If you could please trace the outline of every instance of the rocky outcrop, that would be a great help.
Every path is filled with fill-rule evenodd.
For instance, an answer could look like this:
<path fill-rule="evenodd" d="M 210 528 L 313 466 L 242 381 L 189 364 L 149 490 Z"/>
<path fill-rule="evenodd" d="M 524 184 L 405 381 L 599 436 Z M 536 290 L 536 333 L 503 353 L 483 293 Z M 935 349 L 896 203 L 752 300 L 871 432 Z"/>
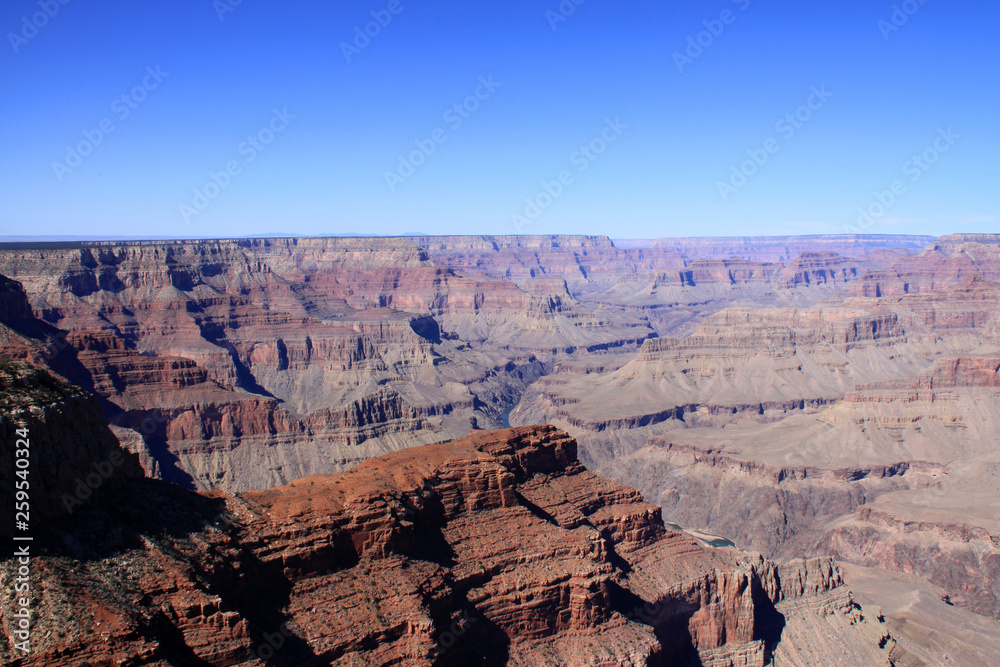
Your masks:
<path fill-rule="evenodd" d="M 623 279 L 652 272 L 679 269 L 686 265 L 687 258 L 674 251 L 620 248 L 606 236 L 464 236 L 412 237 L 413 242 L 419 244 L 438 264 L 451 266 L 464 275 L 481 275 L 511 281 L 524 288 L 541 279 L 556 279 L 564 283 L 573 295 L 609 288 Z"/>
<path fill-rule="evenodd" d="M 977 613 L 1000 620 L 1000 535 L 980 526 L 962 522 L 958 516 L 951 522 L 939 520 L 916 520 L 903 514 L 902 518 L 876 507 L 860 507 L 853 516 L 832 527 L 820 542 L 820 548 L 834 556 L 859 565 L 912 574 L 919 573 L 932 583 L 948 592 L 948 601 Z"/>
<path fill-rule="evenodd" d="M 871 297 L 921 293 L 941 289 L 978 278 L 994 283 L 1000 282 L 1000 246 L 995 239 L 995 235 L 954 235 L 944 237 L 929 245 L 919 254 L 899 258 L 890 267 L 869 271 L 851 289 L 858 294 Z"/>
<path fill-rule="evenodd" d="M 631 480 L 649 500 L 661 506 L 668 520 L 677 524 L 707 530 L 716 535 L 722 535 L 739 545 L 781 558 L 826 553 L 813 547 L 828 527 L 884 494 L 926 485 L 944 466 L 915 462 L 899 462 L 895 464 L 844 468 L 768 463 L 725 451 L 653 439 L 651 444 L 632 455 L 619 457 L 606 471 L 611 477 Z"/>
<path fill-rule="evenodd" d="M 701 529 L 776 557 L 822 555 L 919 576 L 948 592 L 951 602 L 990 616 L 997 616 L 997 536 L 1000 532 L 996 484 L 1000 411 L 996 383 L 996 356 L 943 358 L 918 375 L 853 388 L 843 400 L 814 414 L 787 418 L 772 425 L 740 425 L 723 428 L 705 427 L 657 432 L 650 426 L 611 438 L 602 434 L 614 460 L 601 471 L 615 479 L 627 479 L 661 507 L 670 522 Z M 603 446 L 592 440 L 588 447 Z"/>
<path fill-rule="evenodd" d="M 980 614 L 1000 620 L 1000 553 L 1000 537 L 980 527 L 959 523 L 943 523 L 902 519 L 870 507 L 861 507 L 851 521 L 845 521 L 825 535 L 822 543 L 828 553 L 860 565 L 907 573 L 921 573 L 931 582 L 950 592 L 948 600 Z"/>
<path fill-rule="evenodd" d="M 1000 456 L 996 450 L 997 435 L 988 429 L 996 420 L 995 358 L 956 360 L 940 363 L 917 381 L 924 388 L 902 400 L 921 406 L 916 410 L 924 416 L 923 430 L 938 429 L 937 441 L 950 444 L 954 459 L 922 487 L 883 495 L 827 526 L 822 535 L 817 538 L 813 549 L 863 565 L 920 576 L 943 592 L 949 603 L 1000 620 L 1000 500 L 996 493 Z M 885 411 L 884 393 L 879 391 L 877 407 Z"/>
<path fill-rule="evenodd" d="M 265 664 L 402 665 L 648 665 L 679 664 L 764 666 L 786 632 L 806 640 L 815 614 L 826 636 L 840 638 L 857 664 L 884 662 L 889 656 L 888 640 L 858 632 L 859 612 L 832 562 L 812 561 L 782 565 L 733 550 L 709 550 L 661 524 L 659 509 L 642 501 L 638 492 L 588 473 L 576 459 L 576 442 L 549 426 L 475 434 L 456 442 L 408 450 L 368 461 L 341 475 L 303 478 L 288 486 L 233 495 L 218 493 L 200 496 L 152 479 L 114 485 L 114 494 L 88 504 L 71 520 L 47 521 L 36 534 L 46 553 L 34 559 L 36 601 L 31 655 L 17 654 L 8 642 L 0 650 L 10 665 L 145 664 L 261 665 Z M 0 563 L 2 578 L 12 577 L 12 561 Z M 795 614 L 779 612 L 794 603 Z"/>
<path fill-rule="evenodd" d="M 863 607 L 856 603 L 843 583 L 841 572 L 829 559 L 794 560 L 778 567 L 782 590 L 774 609 L 786 620 L 780 642 L 774 651 L 772 661 L 774 665 L 815 665 L 830 663 L 835 655 L 841 661 L 849 661 L 853 664 L 885 665 L 916 664 L 911 655 L 900 646 L 887 628 L 880 609 L 876 607 Z M 852 630 L 848 633 L 828 633 L 825 629 L 831 625 L 848 625 Z M 880 652 L 872 653 L 870 646 L 879 646 Z"/>
<path fill-rule="evenodd" d="M 913 401 L 922 400 L 935 401 L 935 390 L 941 390 L 976 387 L 1000 387 L 1000 357 L 959 357 L 938 361 L 930 368 L 920 374 L 890 381 L 855 386 L 845 397 L 846 401 L 857 403 L 874 402 L 889 402 L 898 400 Z"/>
<path fill-rule="evenodd" d="M 805 285 L 836 283 L 848 283 L 858 278 L 858 264 L 836 253 L 830 252 L 805 252 L 786 264 L 781 276 L 786 279 L 789 286 L 794 287 Z"/>
<path fill-rule="evenodd" d="M 22 321 L 32 318 L 32 312 L 25 293 L 20 283 L 0 275 L 0 321 L 13 323 Z"/>
<path fill-rule="evenodd" d="M 25 361 L 36 364 L 44 364 L 59 354 L 62 341 L 56 339 L 57 330 L 39 321 L 34 317 L 26 294 L 19 283 L 0 275 L 0 359 Z"/>
<path fill-rule="evenodd" d="M 148 475 L 198 488 L 222 487 L 240 489 L 281 484 L 300 476 L 347 468 L 366 458 L 404 447 L 441 439 L 440 432 L 452 427 L 465 432 L 471 426 L 469 418 L 454 418 L 451 413 L 458 410 L 474 411 L 474 396 L 456 384 L 445 385 L 442 392 L 404 396 L 391 385 L 347 395 L 342 404 L 300 416 L 279 400 L 223 386 L 195 361 L 181 356 L 143 354 L 118 335 L 108 332 L 65 332 L 31 317 L 0 325 L 0 358 L 25 360 L 44 365 L 101 397 L 116 436 L 130 452 L 137 454 Z"/>
<path fill-rule="evenodd" d="M 549 427 L 474 435 L 455 443 L 407 451 L 365 463 L 337 478 L 303 478 L 288 488 L 241 495 L 262 509 L 253 529 L 267 549 L 259 557 L 293 578 L 313 577 L 336 565 L 338 548 L 363 562 L 419 556 L 445 566 L 453 594 L 469 604 L 469 615 L 480 620 L 468 629 L 467 660 L 471 649 L 537 662 L 535 641 L 544 639 L 553 655 L 551 664 L 603 664 L 665 653 L 682 654 L 684 646 L 656 645 L 655 634 L 670 629 L 686 635 L 694 651 L 718 651 L 731 642 L 738 652 L 755 641 L 750 580 L 753 571 L 716 573 L 716 569 L 734 569 L 737 564 L 705 551 L 679 535 L 665 532 L 656 507 L 645 504 L 636 492 L 595 477 L 576 462 L 575 442 Z M 294 619 L 305 631 L 308 642 L 320 642 L 337 656 L 367 642 L 352 636 L 348 644 L 318 624 L 320 608 L 328 615 L 333 599 Z M 635 603 L 658 605 L 665 610 L 650 631 L 629 627 L 619 608 L 623 600 L 639 595 Z M 672 566 L 678 580 L 653 599 L 641 598 L 650 578 L 669 576 L 653 563 L 680 560 Z M 604 643 L 605 659 L 601 663 L 580 649 L 581 639 L 611 629 L 617 641 Z M 329 597 L 346 575 L 323 579 Z M 328 532 L 304 529 L 318 520 L 333 523 Z M 491 644 L 489 636 L 497 631 L 508 638 L 505 646 Z M 683 610 L 692 607 L 705 609 L 686 623 Z M 365 653 L 378 662 L 388 649 Z"/>
<path fill-rule="evenodd" d="M 366 459 L 412 446 L 445 441 L 476 428 L 494 426 L 520 397 L 513 423 L 554 422 L 579 436 L 587 465 L 621 474 L 663 504 L 672 517 L 778 554 L 821 553 L 819 539 L 866 505 L 905 521 L 924 519 L 878 503 L 927 488 L 941 477 L 981 483 L 956 462 L 990 466 L 995 433 L 997 331 L 997 245 L 991 236 L 946 237 L 910 256 L 913 239 L 827 238 L 707 242 L 623 248 L 602 237 L 523 236 L 390 239 L 254 239 L 187 242 L 78 244 L 0 249 L 0 263 L 27 288 L 4 282 L 0 356 L 42 364 L 100 396 L 115 434 L 151 474 L 196 488 L 240 490 L 285 484 L 301 476 L 347 469 Z M 961 524 L 952 517 L 934 517 L 936 525 Z"/>
<path fill-rule="evenodd" d="M 0 537 L 10 537 L 15 531 L 15 507 L 24 512 L 16 519 L 30 526 L 38 522 L 71 515 L 95 496 L 105 494 L 122 480 L 143 477 L 136 457 L 121 451 L 104 418 L 100 406 L 93 397 L 53 377 L 44 371 L 22 362 L 0 362 L 0 508 Z"/>
<path fill-rule="evenodd" d="M 583 460 L 597 471 L 641 489 L 673 523 L 777 557 L 824 555 L 919 576 L 926 586 L 941 586 L 953 603 L 992 617 L 997 614 L 994 536 L 1000 534 L 996 488 L 1000 415 L 996 258 L 995 238 L 965 236 L 940 240 L 916 256 L 884 255 L 892 270 L 870 270 L 860 282 L 880 286 L 846 298 L 850 288 L 821 306 L 728 308 L 704 319 L 688 337 L 663 336 L 646 342 L 638 354 L 617 366 L 562 366 L 532 386 L 512 415 L 512 423 L 553 422 L 579 438 Z M 826 259 L 802 256 L 801 265 Z"/>

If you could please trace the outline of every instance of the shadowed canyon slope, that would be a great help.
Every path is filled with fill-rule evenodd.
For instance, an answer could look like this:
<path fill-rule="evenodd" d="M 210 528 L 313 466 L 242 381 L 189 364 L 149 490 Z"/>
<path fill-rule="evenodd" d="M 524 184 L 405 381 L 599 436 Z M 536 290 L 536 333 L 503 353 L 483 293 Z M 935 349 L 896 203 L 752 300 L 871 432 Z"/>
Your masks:
<path fill-rule="evenodd" d="M 31 656 L 20 656 L 4 641 L 0 654 L 11 665 L 426 665 L 650 665 L 763 666 L 771 657 L 785 664 L 808 665 L 833 652 L 857 664 L 884 664 L 907 657 L 872 610 L 857 605 L 831 560 L 818 559 L 777 564 L 745 551 L 707 549 L 678 532 L 664 529 L 659 508 L 643 502 L 637 491 L 596 476 L 578 464 L 575 441 L 550 426 L 477 433 L 456 442 L 416 448 L 368 461 L 343 474 L 302 478 L 291 485 L 261 491 L 199 495 L 156 480 L 141 479 L 112 438 L 98 436 L 88 445 L 95 459 L 127 462 L 94 495 L 49 515 L 37 534 L 34 591 L 38 597 Z M 66 476 L 52 476 L 40 492 L 50 498 L 75 494 L 71 477 L 85 472 L 72 466 L 69 419 L 85 419 L 99 433 L 102 420 L 96 402 L 77 404 L 82 394 L 23 363 L 6 366 L 4 396 L 17 387 L 18 406 L 0 419 L 5 429 L 18 424 L 33 432 L 35 459 L 65 459 Z M 0 561 L 0 580 L 12 579 L 17 565 Z M 5 619 L 0 634 L 12 638 L 14 625 Z M 5 445 L 0 458 L 14 456 Z"/>
<path fill-rule="evenodd" d="M 553 424 L 573 436 L 588 469 L 634 488 L 702 543 L 732 543 L 777 559 L 833 557 L 853 564 L 865 599 L 883 603 L 900 650 L 917 660 L 977 664 L 1000 619 L 1000 379 L 1000 235 L 954 235 L 937 239 L 892 236 L 687 239 L 613 243 L 605 237 L 414 237 L 402 239 L 248 239 L 181 242 L 20 245 L 0 246 L 0 354 L 40 365 L 96 395 L 116 437 L 149 475 L 197 489 L 236 492 L 282 486 L 307 476 L 343 471 L 388 453 L 404 466 L 408 447 L 446 442 L 503 424 Z M 963 613 L 992 624 L 942 642 L 921 642 L 917 626 L 971 624 Z M 552 510 L 518 486 L 519 505 L 536 519 L 566 527 Z M 882 585 L 864 568 L 882 568 L 913 579 Z M 914 607 L 898 603 L 907 585 L 916 593 Z"/>

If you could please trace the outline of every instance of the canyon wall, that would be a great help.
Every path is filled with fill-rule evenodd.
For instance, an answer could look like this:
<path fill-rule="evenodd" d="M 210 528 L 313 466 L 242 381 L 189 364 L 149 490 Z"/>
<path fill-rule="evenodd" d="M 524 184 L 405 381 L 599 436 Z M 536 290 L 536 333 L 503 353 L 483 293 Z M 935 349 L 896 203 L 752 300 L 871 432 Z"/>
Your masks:
<path fill-rule="evenodd" d="M 943 238 L 855 237 L 616 244 L 603 237 L 420 237 L 401 239 L 241 239 L 189 242 L 62 244 L 0 247 L 0 314 L 0 358 L 33 362 L 97 395 L 116 439 L 137 456 L 147 474 L 197 489 L 239 491 L 281 486 L 306 476 L 347 470 L 368 459 L 510 423 L 553 423 L 580 442 L 580 459 L 591 469 L 637 488 L 673 522 L 712 542 L 731 541 L 774 558 L 831 557 L 914 575 L 962 608 L 997 617 L 996 534 L 997 390 L 1000 236 L 957 235 Z"/>
<path fill-rule="evenodd" d="M 47 516 L 34 524 L 32 651 L 29 656 L 14 650 L 14 622 L 5 615 L 0 625 L 0 657 L 11 666 L 105 664 L 242 666 L 265 665 L 654 665 L 761 666 L 779 657 L 786 664 L 807 665 L 819 655 L 836 654 L 858 664 L 884 664 L 907 657 L 874 612 L 857 605 L 833 562 L 822 559 L 777 563 L 734 549 L 712 550 L 663 525 L 658 507 L 644 502 L 637 491 L 594 475 L 578 463 L 575 440 L 550 426 L 475 433 L 456 442 L 415 448 L 373 459 L 339 475 L 305 477 L 289 485 L 261 491 L 197 494 L 160 481 L 135 477 L 137 466 L 74 508 L 72 516 Z M 74 421 L 97 434 L 88 455 L 98 459 L 127 456 L 107 433 L 96 401 L 78 408 L 49 388 L 52 378 L 24 368 L 22 389 L 4 385 L 4 399 L 16 394 L 26 412 L 46 415 L 51 436 L 35 442 L 40 459 L 60 458 Z M 4 608 L 13 608 L 9 583 L 17 570 L 15 558 L 0 560 Z"/>
<path fill-rule="evenodd" d="M 661 506 L 667 520 L 778 557 L 821 555 L 913 575 L 946 592 L 949 602 L 990 617 L 1000 618 L 997 463 L 1000 459 L 1000 394 L 995 383 L 1000 354 L 997 326 L 1000 286 L 997 282 L 999 236 L 947 236 L 915 255 L 899 256 L 888 269 L 870 269 L 836 295 L 810 307 L 735 307 L 704 317 L 689 336 L 654 338 L 620 364 L 585 368 L 561 367 L 532 385 L 511 417 L 512 423 L 553 423 L 570 431 L 580 441 L 582 458 L 590 468 L 639 488 L 647 499 Z"/>
<path fill-rule="evenodd" d="M 725 306 L 775 294 L 779 300 L 812 303 L 853 283 L 874 263 L 814 252 L 785 264 L 691 258 L 665 248 L 621 249 L 605 237 L 438 237 L 395 239 L 237 239 L 209 241 L 6 244 L 0 248 L 0 273 L 6 275 L 4 319 L 11 343 L 2 356 L 36 361 L 100 396 L 117 435 L 151 474 L 195 489 L 245 489 L 278 485 L 306 475 L 343 470 L 375 455 L 458 437 L 471 429 L 501 426 L 505 412 L 533 382 L 562 362 L 631 354 L 663 330 L 682 327 Z"/>

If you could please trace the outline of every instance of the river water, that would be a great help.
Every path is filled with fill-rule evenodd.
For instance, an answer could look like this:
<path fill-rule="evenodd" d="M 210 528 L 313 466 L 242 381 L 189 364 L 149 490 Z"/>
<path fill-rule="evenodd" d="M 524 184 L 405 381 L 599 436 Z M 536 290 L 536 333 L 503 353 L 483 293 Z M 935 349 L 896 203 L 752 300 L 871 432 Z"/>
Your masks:
<path fill-rule="evenodd" d="M 726 538 L 708 533 L 698 530 L 688 530 L 677 524 L 669 522 L 665 522 L 666 526 L 675 530 L 679 530 L 699 539 L 714 548 L 735 547 L 735 543 Z"/>
<path fill-rule="evenodd" d="M 501 420 L 503 428 L 511 428 L 510 419 L 510 415 L 514 408 L 515 409 L 519 402 L 519 401 L 511 404 L 504 409 Z"/>

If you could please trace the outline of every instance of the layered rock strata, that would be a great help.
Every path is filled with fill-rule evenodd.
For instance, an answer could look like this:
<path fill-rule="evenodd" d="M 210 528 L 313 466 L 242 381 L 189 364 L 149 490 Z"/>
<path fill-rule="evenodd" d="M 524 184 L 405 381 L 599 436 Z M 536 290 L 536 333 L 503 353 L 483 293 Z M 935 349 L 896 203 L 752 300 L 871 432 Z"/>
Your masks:
<path fill-rule="evenodd" d="M 709 550 L 662 525 L 659 508 L 643 502 L 637 492 L 586 472 L 576 458 L 576 442 L 549 426 L 475 434 L 457 442 L 412 449 L 368 461 L 344 474 L 304 478 L 289 486 L 237 494 L 195 494 L 156 480 L 123 480 L 106 495 L 89 499 L 72 517 L 48 520 L 35 529 L 41 555 L 34 558 L 32 652 L 27 656 L 13 650 L 13 626 L 4 618 L 2 658 L 9 665 L 141 664 L 258 665 L 650 665 L 681 664 L 758 666 L 787 653 L 787 664 L 809 664 L 802 648 L 783 648 L 783 635 L 806 643 L 819 630 L 856 664 L 883 664 L 901 655 L 890 636 L 851 597 L 832 562 L 819 560 L 778 564 L 734 550 Z M 42 391 L 27 395 L 30 408 L 56 413 L 68 408 Z M 8 559 L 0 564 L 6 608 L 15 564 Z M 121 452 L 105 439 L 97 456 Z"/>
<path fill-rule="evenodd" d="M 731 308 L 706 318 L 689 337 L 648 340 L 638 354 L 619 366 L 594 367 L 586 377 L 567 366 L 535 383 L 511 417 L 512 423 L 553 422 L 580 439 L 583 459 L 597 471 L 640 488 L 647 499 L 662 506 L 668 520 L 776 557 L 823 555 L 920 576 L 928 587 L 942 587 L 955 605 L 1000 619 L 996 479 L 1000 434 L 1000 394 L 995 383 L 1000 360 L 996 237 L 980 235 L 943 238 L 919 255 L 896 258 L 891 272 L 868 272 L 857 284 L 877 284 L 877 288 L 811 308 Z"/>
<path fill-rule="evenodd" d="M 423 248 L 405 240 L 279 239 L 199 242 L 101 244 L 0 250 L 2 269 L 24 283 L 36 327 L 27 337 L 58 338 L 67 364 L 49 363 L 51 368 L 101 396 L 118 433 L 141 457 L 148 472 L 197 488 L 247 488 L 284 483 L 304 475 L 345 469 L 364 459 L 404 447 L 442 441 L 478 427 L 498 425 L 504 408 L 559 355 L 635 348 L 654 332 L 640 316 L 578 307 L 562 281 L 535 281 L 527 291 L 502 280 L 460 276 L 452 268 L 433 265 Z M 6 314 L 11 323 L 32 316 L 21 302 Z M 8 358 L 24 354 L 24 345 L 2 352 Z M 52 350 L 51 340 L 34 346 Z M 19 291 L 7 283 L 3 293 Z"/>

